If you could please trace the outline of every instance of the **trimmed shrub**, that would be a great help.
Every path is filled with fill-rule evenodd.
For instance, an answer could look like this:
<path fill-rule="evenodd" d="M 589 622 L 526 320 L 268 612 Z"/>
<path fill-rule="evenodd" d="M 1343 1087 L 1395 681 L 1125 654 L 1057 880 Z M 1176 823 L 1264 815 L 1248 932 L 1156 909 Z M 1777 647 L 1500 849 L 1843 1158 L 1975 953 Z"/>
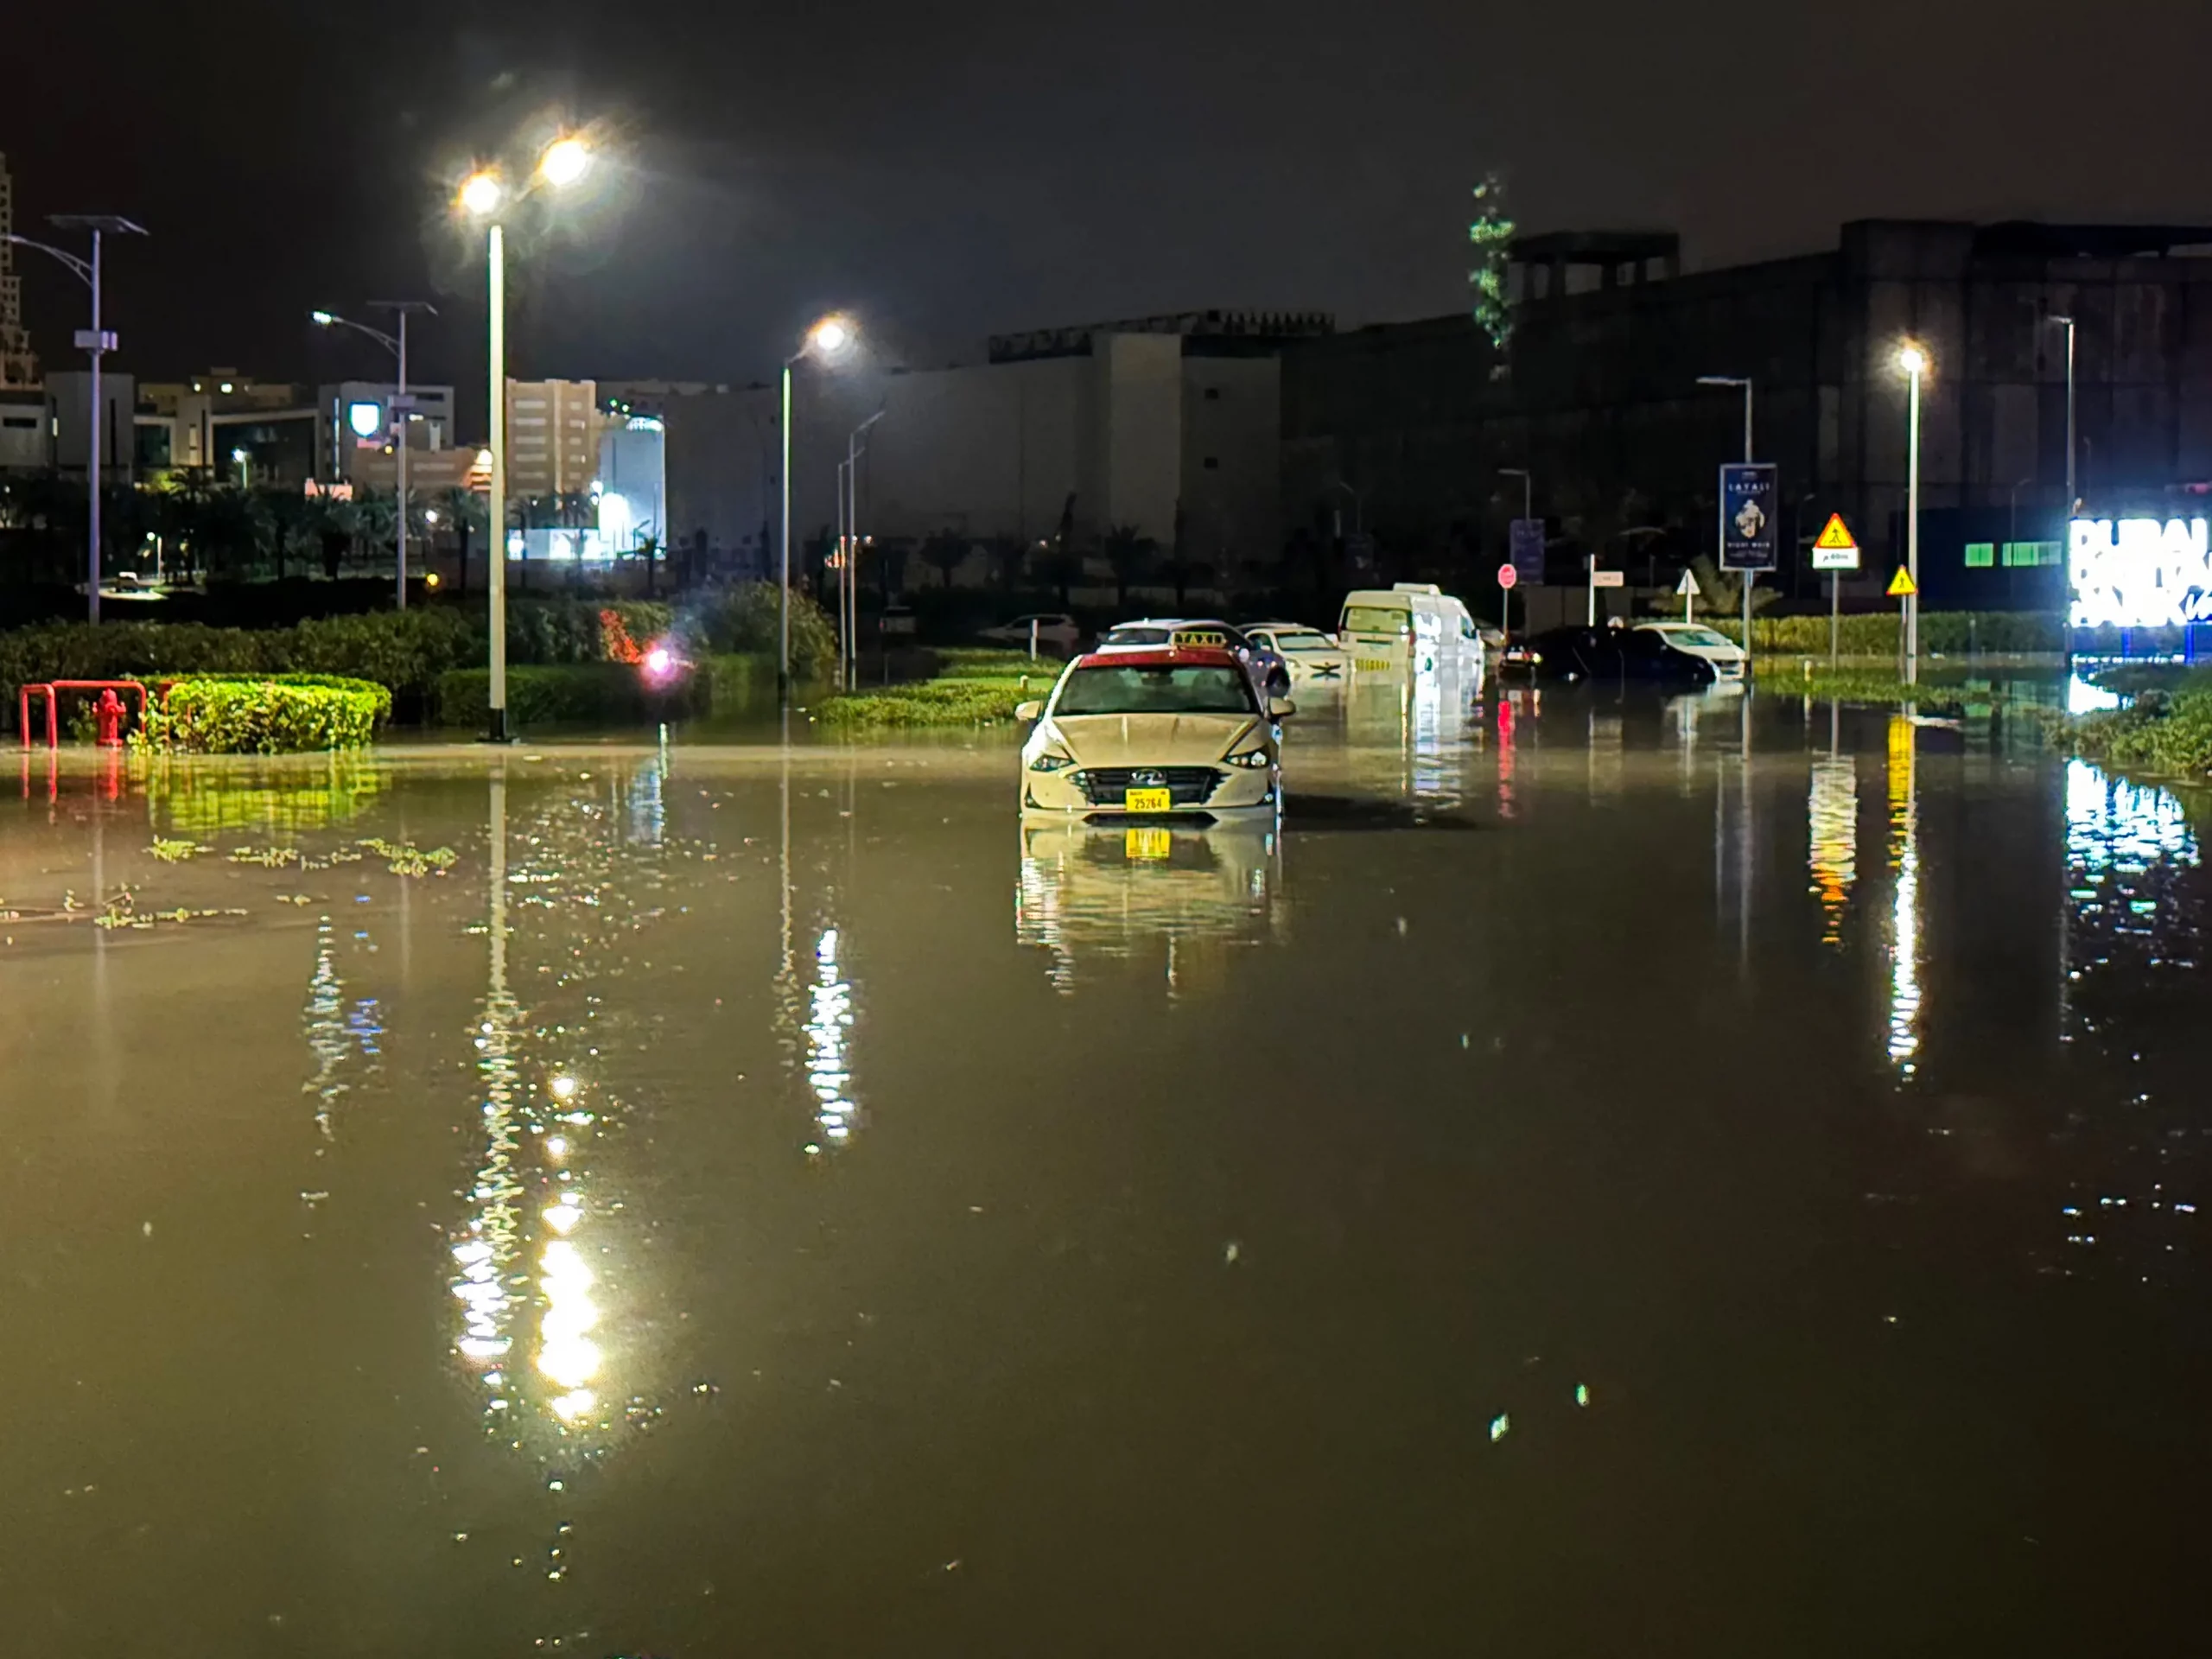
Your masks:
<path fill-rule="evenodd" d="M 507 677 L 507 710 L 510 721 L 522 727 L 572 725 L 639 725 L 684 718 L 703 711 L 711 699 L 712 674 L 694 671 L 660 691 L 649 688 L 637 667 L 623 664 L 580 663 L 565 664 L 511 666 Z M 480 728 L 489 723 L 489 671 L 472 668 L 449 671 L 439 678 L 436 697 L 438 720 L 448 727 Z"/>
<path fill-rule="evenodd" d="M 1923 612 L 1920 638 L 1923 652 L 1959 656 L 1973 651 L 1994 654 L 2055 653 L 2063 649 L 2061 620 L 2045 613 L 1974 612 Z M 1753 618 L 1753 652 L 1821 657 L 1828 649 L 1829 618 L 1823 613 Z M 1895 658 L 1899 649 L 1899 618 L 1894 611 L 1847 614 L 1839 619 L 1839 651 L 1847 655 Z M 1700 609 L 1696 620 L 1732 640 L 1741 640 L 1740 615 Z M 1679 616 L 1678 608 L 1662 614 Z"/>
<path fill-rule="evenodd" d="M 774 583 L 756 582 L 715 590 L 687 602 L 675 621 L 677 632 L 695 654 L 763 654 L 772 665 L 779 652 L 779 589 Z M 790 595 L 790 625 L 792 672 L 796 678 L 809 679 L 833 674 L 838 654 L 836 628 L 827 612 L 810 596 L 794 588 Z"/>
<path fill-rule="evenodd" d="M 391 709 L 391 695 L 386 688 L 365 681 L 327 676 L 257 677 L 197 676 L 179 679 L 149 709 L 137 741 L 150 747 L 205 753 L 278 753 L 356 747 L 366 745 Z"/>

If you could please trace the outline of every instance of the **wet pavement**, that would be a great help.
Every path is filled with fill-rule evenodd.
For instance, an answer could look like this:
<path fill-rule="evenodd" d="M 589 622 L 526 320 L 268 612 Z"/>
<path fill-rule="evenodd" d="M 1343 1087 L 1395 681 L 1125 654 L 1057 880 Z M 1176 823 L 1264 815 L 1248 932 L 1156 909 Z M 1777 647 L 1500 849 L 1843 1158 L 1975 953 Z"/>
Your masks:
<path fill-rule="evenodd" d="M 1291 725 L 1283 828 L 1148 836 L 1017 823 L 1010 738 L 867 747 L 552 747 L 143 768 L 38 755 L 2 798 L 0 1304 L 0 1652 L 130 1655 L 2181 1653 L 2202 1644 L 2193 1512 L 2212 1465 L 2203 872 L 2190 804 L 2041 753 L 2015 724 L 1924 724 L 1777 697 L 1616 701 L 1545 694 L 1450 709 L 1416 696 L 1310 708 Z"/>

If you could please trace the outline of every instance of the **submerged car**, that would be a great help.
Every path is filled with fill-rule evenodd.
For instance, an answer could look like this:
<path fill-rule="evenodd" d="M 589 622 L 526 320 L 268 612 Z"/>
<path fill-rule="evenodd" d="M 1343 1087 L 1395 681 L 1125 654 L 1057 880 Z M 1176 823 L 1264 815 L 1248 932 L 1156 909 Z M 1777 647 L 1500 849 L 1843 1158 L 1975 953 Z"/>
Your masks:
<path fill-rule="evenodd" d="M 1247 626 L 1243 632 L 1255 646 L 1274 651 L 1287 664 L 1294 685 L 1305 682 L 1341 683 L 1346 674 L 1348 659 L 1334 637 L 1319 630 L 1294 623 L 1264 622 Z"/>
<path fill-rule="evenodd" d="M 1288 664 L 1272 645 L 1262 645 L 1249 639 L 1243 630 L 1217 620 L 1143 619 L 1117 625 L 1101 636 L 1095 649 L 1102 652 L 1182 648 L 1218 648 L 1230 650 L 1247 668 L 1266 697 L 1288 695 L 1293 680 Z"/>
<path fill-rule="evenodd" d="M 1718 666 L 1705 656 L 1675 646 L 1663 632 L 1643 628 L 1573 626 L 1548 631 L 1516 642 L 1504 654 L 1501 671 L 1536 679 L 1598 683 L 1637 682 L 1691 689 L 1712 685 L 1721 677 Z"/>
<path fill-rule="evenodd" d="M 1745 677 L 1748 661 L 1743 647 L 1711 628 L 1689 621 L 1652 621 L 1636 625 L 1634 632 L 1660 635 L 1672 649 L 1704 658 L 1713 666 L 1718 681 L 1739 682 Z"/>
<path fill-rule="evenodd" d="M 1263 700 L 1245 665 L 1233 652 L 1219 646 L 1092 652 L 1071 662 L 1046 702 L 1021 704 L 1017 716 L 1036 722 L 1021 752 L 1024 812 L 1077 816 L 1096 821 L 1174 817 L 1234 818 L 1277 812 L 1281 797 L 1279 721 L 1295 710 L 1281 697 Z"/>
<path fill-rule="evenodd" d="M 1016 648 L 1026 648 L 1033 643 L 1040 649 L 1049 648 L 1060 652 L 1072 652 L 1081 642 L 1081 629 L 1069 613 L 1025 613 L 1002 624 L 979 631 L 978 639 Z"/>

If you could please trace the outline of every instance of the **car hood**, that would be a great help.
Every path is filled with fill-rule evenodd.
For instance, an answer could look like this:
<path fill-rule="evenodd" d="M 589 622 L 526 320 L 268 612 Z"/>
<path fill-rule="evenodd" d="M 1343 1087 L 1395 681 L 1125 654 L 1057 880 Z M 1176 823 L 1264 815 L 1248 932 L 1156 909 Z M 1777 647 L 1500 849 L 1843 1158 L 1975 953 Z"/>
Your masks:
<path fill-rule="evenodd" d="M 1051 723 L 1062 743 L 1080 766 L 1201 765 L 1216 763 L 1259 723 L 1251 715 L 1175 714 L 1082 715 L 1055 718 Z"/>

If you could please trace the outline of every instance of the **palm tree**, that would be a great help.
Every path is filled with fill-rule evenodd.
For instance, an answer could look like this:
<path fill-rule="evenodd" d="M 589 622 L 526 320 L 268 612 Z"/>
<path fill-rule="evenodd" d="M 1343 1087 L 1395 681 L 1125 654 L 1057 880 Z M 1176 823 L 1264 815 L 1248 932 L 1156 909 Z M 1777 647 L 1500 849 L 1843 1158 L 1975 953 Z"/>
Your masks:
<path fill-rule="evenodd" d="M 938 569 L 944 587 L 949 589 L 952 584 L 952 574 L 967 558 L 969 550 L 966 538 L 950 530 L 942 530 L 931 533 L 922 544 L 920 551 L 925 561 Z"/>
<path fill-rule="evenodd" d="M 1116 585 L 1118 607 L 1127 610 L 1129 588 L 1148 573 L 1157 556 L 1157 543 L 1132 524 L 1111 525 L 1102 539 L 1101 550 L 1111 568 Z"/>
<path fill-rule="evenodd" d="M 457 543 L 457 592 L 466 595 L 470 545 L 473 532 L 484 527 L 488 515 L 487 499 L 471 488 L 458 486 L 447 488 L 438 499 L 436 508 L 442 524 L 451 526 Z"/>

